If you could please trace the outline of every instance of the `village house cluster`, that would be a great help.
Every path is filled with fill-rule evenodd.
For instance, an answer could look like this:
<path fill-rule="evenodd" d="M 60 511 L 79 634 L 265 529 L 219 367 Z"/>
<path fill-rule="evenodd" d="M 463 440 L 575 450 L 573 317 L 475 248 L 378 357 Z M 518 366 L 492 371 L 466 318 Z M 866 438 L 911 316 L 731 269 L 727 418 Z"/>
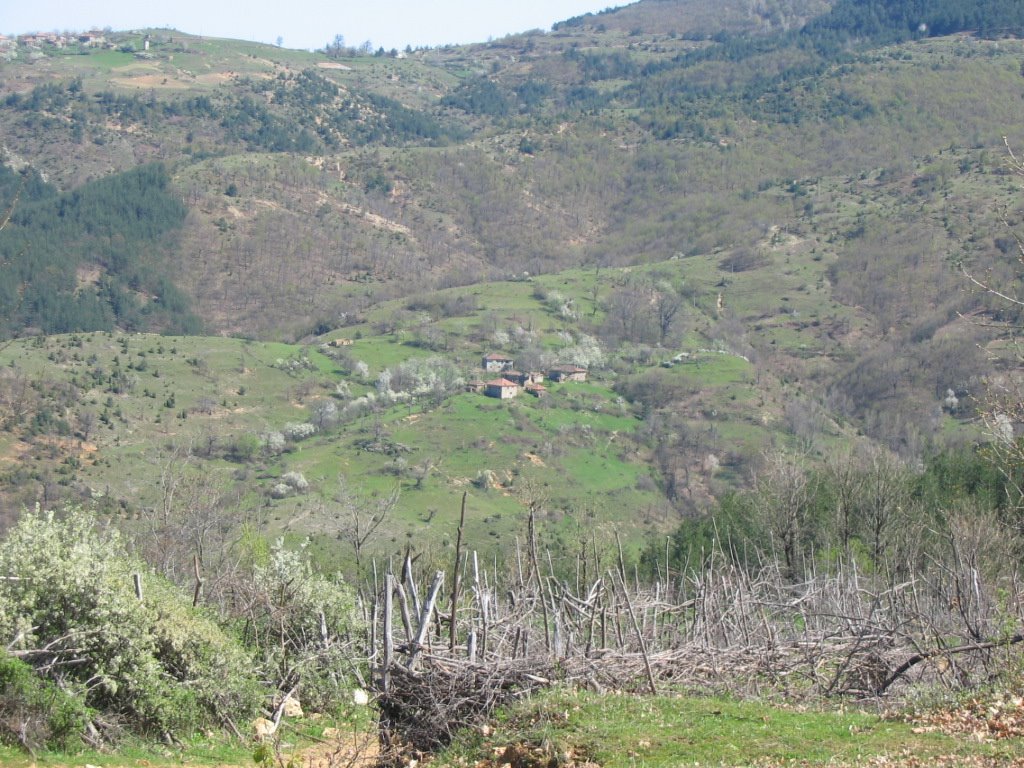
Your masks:
<path fill-rule="evenodd" d="M 537 397 L 544 397 L 548 392 L 543 383 L 545 379 L 545 373 L 538 371 L 529 371 L 523 372 L 515 370 L 515 362 L 513 358 L 499 353 L 489 353 L 482 358 L 482 369 L 489 373 L 498 373 L 501 377 L 488 381 L 474 381 L 469 384 L 470 389 L 498 399 L 510 399 L 516 397 L 522 391 Z M 587 369 L 574 365 L 558 365 L 549 369 L 546 374 L 546 379 L 553 382 L 574 381 L 586 381 Z"/>
<path fill-rule="evenodd" d="M 69 32 L 38 32 L 22 34 L 13 38 L 0 34 L 0 48 L 8 48 L 16 46 L 23 46 L 31 48 L 53 47 L 61 49 L 73 45 L 77 45 L 89 47 L 103 47 L 111 45 L 108 41 L 104 31 L 94 29 L 86 32 L 77 33 Z"/>
<path fill-rule="evenodd" d="M 114 48 L 116 44 L 109 40 L 105 31 L 95 29 L 85 32 L 37 32 L 22 34 L 15 37 L 0 34 L 0 60 L 11 61 L 22 56 L 32 60 L 41 58 L 46 55 L 45 51 L 72 49 L 79 50 L 89 48 Z M 145 44 L 148 51 L 148 38 Z"/>

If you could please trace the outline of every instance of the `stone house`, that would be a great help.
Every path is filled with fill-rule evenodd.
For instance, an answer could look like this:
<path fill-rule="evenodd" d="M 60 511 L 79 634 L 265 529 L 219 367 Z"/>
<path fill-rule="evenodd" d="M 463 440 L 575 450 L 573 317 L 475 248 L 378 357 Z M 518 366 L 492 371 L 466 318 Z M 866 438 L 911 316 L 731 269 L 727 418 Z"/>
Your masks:
<path fill-rule="evenodd" d="M 574 365 L 559 365 L 551 368 L 548 373 L 548 378 L 554 382 L 562 382 L 566 381 L 583 382 L 587 381 L 587 369 Z"/>
<path fill-rule="evenodd" d="M 504 378 L 521 386 L 526 386 L 532 384 L 541 384 L 544 380 L 544 374 L 540 372 L 534 371 L 523 372 L 512 370 L 507 370 L 502 373 Z"/>
<path fill-rule="evenodd" d="M 501 379 L 493 380 L 486 383 L 484 393 L 487 396 L 504 400 L 513 398 L 518 395 L 519 388 L 515 383 L 503 378 Z"/>

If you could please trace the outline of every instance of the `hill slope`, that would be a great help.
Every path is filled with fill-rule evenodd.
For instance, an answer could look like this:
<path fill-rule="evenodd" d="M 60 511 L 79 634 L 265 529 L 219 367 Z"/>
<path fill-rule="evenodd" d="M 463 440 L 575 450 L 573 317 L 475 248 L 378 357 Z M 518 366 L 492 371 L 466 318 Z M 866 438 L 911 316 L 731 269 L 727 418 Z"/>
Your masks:
<path fill-rule="evenodd" d="M 334 363 L 312 351 L 297 373 L 314 381 L 302 398 L 280 380 L 264 396 L 282 401 L 266 411 L 237 404 L 231 363 L 218 374 L 160 359 L 174 377 L 158 387 L 110 353 L 126 343 L 132 356 L 161 343 L 90 336 L 88 354 L 66 339 L 11 345 L 16 379 L 34 391 L 32 411 L 8 404 L 6 448 L 9 458 L 45 442 L 60 460 L 82 458 L 60 440 L 83 430 L 73 420 L 106 417 L 119 445 L 144 444 L 198 414 L 228 463 L 232 435 L 258 436 L 316 418 L 314 403 L 357 400 L 404 359 L 436 354 L 467 378 L 477 356 L 495 347 L 539 364 L 562 350 L 596 344 L 598 388 L 512 410 L 490 410 L 466 394 L 442 397 L 418 414 L 392 407 L 361 423 L 374 437 L 347 435 L 368 494 L 404 482 L 421 494 L 392 535 L 416 531 L 414 516 L 441 508 L 480 472 L 528 468 L 542 485 L 567 472 L 582 489 L 610 466 L 603 517 L 626 505 L 648 509 L 655 529 L 670 509 L 701 510 L 724 488 L 742 483 L 761 449 L 774 444 L 821 453 L 857 430 L 913 458 L 961 440 L 986 374 L 998 371 L 1010 315 L 965 290 L 961 260 L 1010 285 L 1019 182 L 1005 168 L 1003 138 L 1021 144 L 1019 8 L 994 1 L 970 6 L 785 2 L 711 4 L 687 0 L 647 1 L 483 45 L 375 55 L 338 50 L 314 54 L 162 30 L 115 34 L 110 50 L 20 46 L 0 64 L 4 156 L 11 168 L 32 167 L 47 183 L 17 197 L 18 177 L 7 175 L 2 199 L 15 215 L 0 236 L 4 269 L 19 275 L 0 284 L 6 333 L 121 329 L 210 332 L 279 341 L 361 336 L 351 359 Z M 28 274 L 31 223 L 148 172 L 169 213 L 136 239 L 124 216 L 64 215 L 60 243 L 41 250 L 55 268 Z M 324 440 L 261 478 L 295 470 L 333 482 L 332 440 Z M 54 492 L 48 472 L 15 469 L 18 502 Z M 170 341 L 201 362 L 212 349 L 245 360 L 243 341 Z M 137 490 L 99 469 L 76 478 L 78 489 L 109 483 L 116 497 L 133 498 Z M 71 383 L 83 401 L 57 403 L 33 430 L 40 404 Z M 63 309 L 55 314 L 30 297 L 44 277 Z M 392 442 L 412 448 L 411 457 L 376 453 L 384 424 Z M 552 505 L 579 513 L 593 503 L 571 490 Z M 498 494 L 483 505 L 497 517 L 524 503 Z M 484 460 L 472 442 L 494 432 L 495 455 Z M 293 496 L 280 520 L 307 517 Z M 597 412 L 588 437 L 575 413 Z M 303 359 L 298 347 L 280 347 L 282 359 Z M 615 441 L 626 434 L 632 446 L 618 456 Z M 350 380 L 359 360 L 369 369 Z"/>

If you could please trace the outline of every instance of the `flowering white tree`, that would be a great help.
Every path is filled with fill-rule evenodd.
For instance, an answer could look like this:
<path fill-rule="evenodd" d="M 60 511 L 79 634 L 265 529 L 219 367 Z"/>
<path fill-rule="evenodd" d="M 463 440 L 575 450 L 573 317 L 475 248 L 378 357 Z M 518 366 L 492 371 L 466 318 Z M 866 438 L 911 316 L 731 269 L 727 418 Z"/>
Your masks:
<path fill-rule="evenodd" d="M 464 382 L 461 372 L 450 362 L 444 358 L 435 356 L 427 358 L 411 358 L 382 373 L 378 381 L 378 393 L 385 395 L 381 387 L 386 385 L 388 396 L 392 399 L 399 399 L 402 394 L 409 397 L 420 397 L 427 396 L 439 399 L 461 388 Z"/>
<path fill-rule="evenodd" d="M 580 333 L 574 345 L 566 348 L 560 353 L 560 357 L 564 360 L 586 368 L 598 368 L 605 364 L 606 358 L 599 341 L 594 337 Z"/>
<path fill-rule="evenodd" d="M 293 422 L 285 425 L 282 429 L 282 434 L 289 440 L 293 442 L 298 442 L 314 435 L 317 431 L 316 427 L 312 424 L 308 422 L 304 423 Z"/>
<path fill-rule="evenodd" d="M 309 483 L 302 473 L 295 471 L 290 471 L 283 474 L 281 478 L 282 482 L 293 488 L 298 492 L 303 493 L 309 489 Z"/>
<path fill-rule="evenodd" d="M 244 603 L 247 607 L 246 640 L 255 649 L 262 669 L 266 670 L 278 690 L 289 690 L 295 687 L 301 693 L 304 706 L 321 711 L 337 705 L 353 686 L 349 674 L 354 640 L 361 626 L 352 589 L 339 577 L 330 577 L 318 574 L 311 568 L 304 546 L 297 550 L 287 548 L 280 539 L 272 546 L 268 562 L 255 568 L 251 582 L 244 587 Z"/>
<path fill-rule="evenodd" d="M 278 431 L 271 431 L 260 435 L 260 441 L 263 448 L 269 455 L 277 455 L 285 450 L 287 443 L 285 435 Z"/>

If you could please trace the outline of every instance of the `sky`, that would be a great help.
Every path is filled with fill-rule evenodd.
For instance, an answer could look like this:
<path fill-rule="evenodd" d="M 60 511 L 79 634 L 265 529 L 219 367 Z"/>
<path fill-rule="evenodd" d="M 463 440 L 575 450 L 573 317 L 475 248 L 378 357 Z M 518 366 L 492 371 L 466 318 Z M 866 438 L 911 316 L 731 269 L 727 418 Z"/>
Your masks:
<path fill-rule="evenodd" d="M 478 42 L 536 28 L 548 30 L 554 22 L 624 3 L 628 0 L 354 0 L 247 0 L 177 0 L 159 3 L 140 0 L 93 0 L 73 2 L 66 0 L 0 0 L 0 32 L 8 34 L 61 30 L 80 31 L 95 28 L 121 30 L 167 26 L 190 34 L 241 39 L 274 44 L 280 36 L 286 48 L 320 49 L 341 33 L 347 45 L 356 46 L 368 40 L 384 49 Z"/>

